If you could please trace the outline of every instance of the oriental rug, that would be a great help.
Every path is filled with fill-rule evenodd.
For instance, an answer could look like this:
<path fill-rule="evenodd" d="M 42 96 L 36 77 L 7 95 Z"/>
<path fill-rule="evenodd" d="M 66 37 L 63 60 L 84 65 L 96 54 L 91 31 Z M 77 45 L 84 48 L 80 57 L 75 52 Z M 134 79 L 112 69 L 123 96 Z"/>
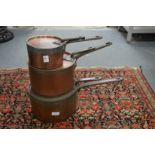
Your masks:
<path fill-rule="evenodd" d="M 50 129 L 117 129 L 150 129 L 155 128 L 155 94 L 148 83 L 142 72 L 140 68 L 127 67 L 117 68 L 95 68 L 80 68 L 76 69 L 75 74 L 75 78 L 80 78 L 96 76 L 101 76 L 103 79 L 121 76 L 125 77 L 123 81 L 118 83 L 110 83 L 83 88 L 79 92 L 78 96 L 79 100 L 78 101 L 79 107 L 75 113 L 69 118 L 65 121 L 57 123 L 45 123 L 38 121 L 31 111 L 31 106 L 29 97 L 28 93 L 29 79 L 29 74 L 27 69 L 0 69 L 0 128 L 7 129 Z"/>

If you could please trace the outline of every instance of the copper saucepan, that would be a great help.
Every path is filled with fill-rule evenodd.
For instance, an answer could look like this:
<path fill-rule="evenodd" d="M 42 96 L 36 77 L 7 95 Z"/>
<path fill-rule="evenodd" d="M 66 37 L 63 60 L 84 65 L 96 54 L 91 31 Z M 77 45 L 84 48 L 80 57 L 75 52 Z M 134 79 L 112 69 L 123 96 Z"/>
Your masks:
<path fill-rule="evenodd" d="M 99 36 L 97 36 L 90 38 L 81 37 L 62 39 L 60 38 L 55 36 L 45 35 L 41 35 L 39 36 L 35 36 L 28 39 L 26 43 L 27 47 L 29 60 L 29 64 L 33 67 L 41 69 L 54 69 L 62 66 L 63 60 L 63 55 L 65 51 L 66 46 L 68 43 L 72 43 L 86 41 L 101 39 L 103 38 Z"/>
<path fill-rule="evenodd" d="M 61 95 L 66 93 L 72 90 L 76 81 L 75 82 L 74 75 L 74 71 L 77 64 L 76 63 L 78 58 L 87 54 L 95 51 L 108 46 L 111 45 L 111 42 L 108 42 L 103 45 L 98 47 L 92 48 L 92 47 L 85 50 L 73 53 L 72 54 L 67 56 L 67 59 L 64 59 L 63 62 L 63 66 L 57 69 L 47 70 L 38 69 L 33 67 L 29 64 L 29 69 L 30 79 L 32 90 L 35 93 L 39 95 L 49 97 L 53 97 Z"/>
<path fill-rule="evenodd" d="M 78 106 L 78 91 L 82 88 L 94 85 L 105 84 L 103 83 L 118 82 L 123 80 L 123 78 L 121 77 L 116 77 L 118 78 L 113 78 L 109 79 L 101 80 L 93 82 L 88 82 L 78 86 L 74 85 L 74 87 L 71 91 L 64 95 L 57 97 L 51 98 L 47 97 L 43 97 L 35 94 L 30 87 L 29 93 L 32 107 L 32 111 L 36 116 L 39 120 L 46 122 L 55 122 L 62 121 L 66 119 L 72 115 L 76 110 Z"/>

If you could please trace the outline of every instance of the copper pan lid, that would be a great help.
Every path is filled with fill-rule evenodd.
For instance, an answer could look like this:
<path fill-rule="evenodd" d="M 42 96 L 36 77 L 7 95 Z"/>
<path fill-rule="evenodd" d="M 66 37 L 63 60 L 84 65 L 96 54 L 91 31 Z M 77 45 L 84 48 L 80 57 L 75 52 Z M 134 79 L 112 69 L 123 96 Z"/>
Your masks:
<path fill-rule="evenodd" d="M 28 44 L 26 45 L 33 47 L 33 48 L 42 49 L 56 48 L 62 45 L 62 42 L 60 38 L 54 36 L 46 35 L 38 35 L 40 36 L 35 36 L 28 39 L 26 43 Z"/>

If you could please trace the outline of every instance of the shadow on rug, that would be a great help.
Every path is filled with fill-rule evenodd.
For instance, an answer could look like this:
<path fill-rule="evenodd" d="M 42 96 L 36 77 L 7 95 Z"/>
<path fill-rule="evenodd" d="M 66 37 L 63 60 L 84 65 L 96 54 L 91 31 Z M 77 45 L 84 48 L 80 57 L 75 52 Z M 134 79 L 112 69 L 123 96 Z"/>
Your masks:
<path fill-rule="evenodd" d="M 20 128 L 24 129 L 31 128 L 77 128 L 108 129 L 133 128 L 155 128 L 155 95 L 153 91 L 147 82 L 140 69 L 134 68 L 125 67 L 123 68 L 106 69 L 104 68 L 96 68 L 76 69 L 76 78 L 95 76 L 101 76 L 104 78 L 102 79 L 120 76 L 124 76 L 124 81 L 118 84 L 105 84 L 93 86 L 86 88 L 81 89 L 79 93 L 79 108 L 74 115 L 63 122 L 52 124 L 54 123 L 43 123 L 37 120 L 31 112 L 31 106 L 28 94 L 27 93 L 29 82 L 29 77 L 28 70 L 26 69 L 0 70 L 0 128 Z"/>

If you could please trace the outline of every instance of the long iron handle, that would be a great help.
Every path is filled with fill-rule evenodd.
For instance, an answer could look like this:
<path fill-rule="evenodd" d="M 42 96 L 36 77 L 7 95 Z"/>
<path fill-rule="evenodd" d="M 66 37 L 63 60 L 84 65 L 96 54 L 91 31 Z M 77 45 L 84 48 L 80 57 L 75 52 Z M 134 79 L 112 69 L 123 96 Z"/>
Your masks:
<path fill-rule="evenodd" d="M 62 39 L 62 42 L 65 42 L 65 44 L 79 42 L 85 41 L 98 40 L 103 38 L 100 36 L 98 36 L 87 38 L 83 36 L 79 36 L 81 37 L 70 38 Z"/>
<path fill-rule="evenodd" d="M 89 47 L 88 49 L 76 52 L 70 54 L 71 56 L 71 58 L 77 59 L 84 55 L 88 54 L 95 51 L 106 47 L 112 45 L 112 43 L 110 42 L 108 42 L 103 45 L 96 47 Z"/>
<path fill-rule="evenodd" d="M 90 77 L 84 78 L 80 78 L 75 82 L 80 82 L 93 81 L 97 81 L 102 79 L 102 77 L 101 76 L 97 76 L 95 77 Z"/>
<path fill-rule="evenodd" d="M 81 85 L 77 86 L 77 88 L 75 89 L 80 90 L 82 88 L 94 85 L 102 84 L 107 83 L 115 82 L 119 82 L 123 80 L 125 78 L 121 77 L 117 77 L 115 78 L 108 79 L 97 81 L 96 81 L 85 83 Z"/>

